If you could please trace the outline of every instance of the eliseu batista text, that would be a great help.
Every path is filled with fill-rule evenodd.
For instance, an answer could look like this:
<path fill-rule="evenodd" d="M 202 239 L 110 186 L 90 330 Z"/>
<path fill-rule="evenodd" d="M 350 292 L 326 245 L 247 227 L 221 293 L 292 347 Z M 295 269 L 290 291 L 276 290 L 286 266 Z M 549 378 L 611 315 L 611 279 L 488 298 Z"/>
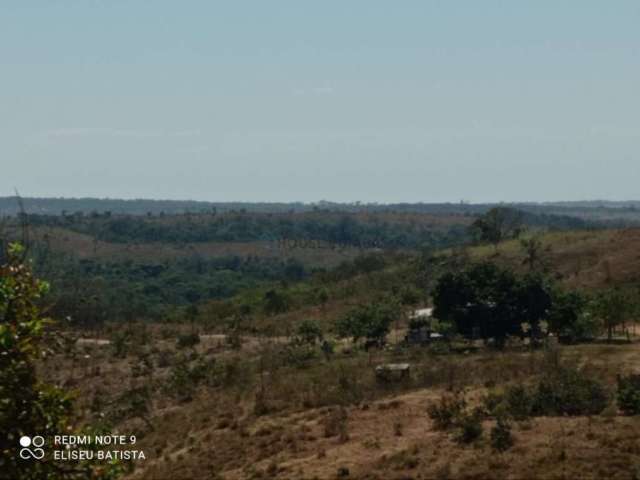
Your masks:
<path fill-rule="evenodd" d="M 54 445 L 63 445 L 67 448 L 63 450 L 54 450 L 54 460 L 143 460 L 147 458 L 142 450 L 88 450 L 77 448 L 88 445 L 103 446 L 115 446 L 134 445 L 136 442 L 136 437 L 123 435 L 71 436 L 54 436 Z"/>

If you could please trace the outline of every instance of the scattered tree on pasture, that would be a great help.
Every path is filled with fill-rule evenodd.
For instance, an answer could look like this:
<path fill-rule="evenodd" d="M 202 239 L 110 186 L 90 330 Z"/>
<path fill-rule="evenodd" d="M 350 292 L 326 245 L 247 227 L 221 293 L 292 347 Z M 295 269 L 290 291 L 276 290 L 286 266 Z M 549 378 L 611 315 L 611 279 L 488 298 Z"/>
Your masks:
<path fill-rule="evenodd" d="M 493 244 L 496 249 L 499 243 L 505 240 L 517 238 L 523 230 L 522 214 L 517 210 L 505 207 L 495 207 L 474 221 L 472 225 L 472 229 L 476 234 L 481 242 Z"/>

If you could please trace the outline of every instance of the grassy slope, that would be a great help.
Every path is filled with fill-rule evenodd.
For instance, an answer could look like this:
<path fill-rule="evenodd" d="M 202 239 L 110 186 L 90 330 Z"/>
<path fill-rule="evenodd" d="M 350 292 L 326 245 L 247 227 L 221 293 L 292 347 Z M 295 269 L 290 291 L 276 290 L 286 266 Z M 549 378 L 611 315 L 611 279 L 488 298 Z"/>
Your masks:
<path fill-rule="evenodd" d="M 640 435 L 640 417 L 624 417 L 611 413 L 603 416 L 567 418 L 538 418 L 514 424 L 515 447 L 502 455 L 492 452 L 488 439 L 492 421 L 484 421 L 484 437 L 473 446 L 463 446 L 453 442 L 450 435 L 435 430 L 425 408 L 451 388 L 465 390 L 472 405 L 486 390 L 485 385 L 490 382 L 496 385 L 537 374 L 543 354 L 522 352 L 432 355 L 424 351 L 411 351 L 400 357 L 378 352 L 372 359 L 373 365 L 385 361 L 411 361 L 413 371 L 410 385 L 384 389 L 377 385 L 367 355 L 339 356 L 329 363 L 322 362 L 308 369 L 284 369 L 266 377 L 268 412 L 259 416 L 254 413 L 254 390 L 259 384 L 201 389 L 191 402 L 177 403 L 164 396 L 154 397 L 154 430 L 143 435 L 139 445 L 147 453 L 147 459 L 129 478 L 147 480 L 224 478 L 229 479 L 334 479 L 339 468 L 348 467 L 351 478 L 365 479 L 448 478 L 592 478 L 630 478 L 640 456 L 637 439 Z M 589 365 L 589 369 L 611 388 L 616 373 L 633 371 L 640 362 L 640 343 L 619 346 L 588 345 L 565 347 L 562 354 L 571 361 Z M 75 373 L 75 384 L 85 384 L 90 380 L 111 390 L 142 382 L 133 378 L 127 365 L 132 357 L 114 363 L 101 356 L 107 353 L 95 345 L 83 370 Z M 345 436 L 341 437 L 325 430 L 343 393 L 336 387 L 344 374 L 349 380 L 349 392 L 359 392 L 360 401 L 346 406 Z M 249 350 L 232 355 L 217 343 L 207 341 L 197 349 L 203 356 L 210 352 L 220 359 L 228 355 L 248 356 Z M 143 427 L 139 421 L 126 421 L 118 425 L 119 431 L 129 434 Z M 68 362 L 57 366 L 55 376 L 68 371 Z M 101 377 L 92 374 L 94 363 L 103 367 Z M 153 342 L 161 350 L 170 349 L 169 342 Z M 159 369 L 154 375 L 160 379 L 166 373 Z"/>
<path fill-rule="evenodd" d="M 412 386 L 399 392 L 375 390 L 370 368 L 362 358 L 357 368 L 366 392 L 360 404 L 346 407 L 346 437 L 328 435 L 325 426 L 333 414 L 330 408 L 309 404 L 320 394 L 311 387 L 317 381 L 320 388 L 330 389 L 331 379 L 309 381 L 309 373 L 281 372 L 277 382 L 269 381 L 269 389 L 274 399 L 286 398 L 286 408 L 260 416 L 253 415 L 253 403 L 251 397 L 229 397 L 210 390 L 190 404 L 158 419 L 157 431 L 143 440 L 143 446 L 161 446 L 161 453 L 132 477 L 162 480 L 166 478 L 205 478 L 214 472 L 227 479 L 269 478 L 286 479 L 334 479 L 339 468 L 349 468 L 351 478 L 382 479 L 431 478 L 630 478 L 640 456 L 637 439 L 640 434 L 640 419 L 614 415 L 570 418 L 539 418 L 514 425 L 515 447 L 504 454 L 493 453 L 488 441 L 488 432 L 494 422 L 484 421 L 485 436 L 474 446 L 462 446 L 452 441 L 450 435 L 436 431 L 426 413 L 426 406 L 444 394 L 450 379 L 445 372 L 454 367 L 453 388 L 466 388 L 471 403 L 486 391 L 482 383 L 490 381 L 498 384 L 534 373 L 540 359 L 526 354 L 508 353 L 504 355 L 453 356 L 446 359 L 416 356 L 410 359 L 414 369 Z M 631 371 L 640 360 L 640 349 L 638 343 L 620 347 L 584 346 L 572 347 L 564 353 L 582 363 L 588 362 L 599 377 L 612 387 L 614 372 Z M 337 370 L 325 370 L 325 377 L 335 375 Z M 374 363 L 385 360 L 375 357 Z"/>
<path fill-rule="evenodd" d="M 621 286 L 632 286 L 640 284 L 640 229 L 634 228 L 621 230 L 605 230 L 570 232 L 557 232 L 544 234 L 541 238 L 551 270 L 567 285 L 572 287 L 599 288 L 616 285 Z M 501 243 L 497 251 L 491 246 L 472 247 L 469 252 L 473 259 L 487 259 L 523 270 L 522 262 L 523 256 L 518 240 Z"/>

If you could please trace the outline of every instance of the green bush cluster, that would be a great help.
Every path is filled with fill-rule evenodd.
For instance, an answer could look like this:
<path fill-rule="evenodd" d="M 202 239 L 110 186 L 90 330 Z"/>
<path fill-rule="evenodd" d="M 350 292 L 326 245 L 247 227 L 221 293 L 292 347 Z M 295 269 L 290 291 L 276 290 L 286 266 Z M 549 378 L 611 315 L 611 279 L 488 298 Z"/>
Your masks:
<path fill-rule="evenodd" d="M 467 402 L 462 394 L 458 393 L 451 395 L 444 395 L 436 402 L 430 404 L 427 408 L 427 412 L 434 424 L 434 428 L 438 430 L 457 430 L 453 438 L 459 443 L 468 444 L 473 442 L 481 437 L 483 432 L 482 422 L 483 418 L 483 411 L 476 409 L 469 411 L 467 409 Z"/>
<path fill-rule="evenodd" d="M 456 424 L 458 431 L 454 438 L 458 443 L 469 444 L 480 438 L 483 432 L 482 422 L 482 418 L 480 413 L 476 411 L 469 413 L 462 413 L 457 420 Z"/>
<path fill-rule="evenodd" d="M 636 415 L 640 414 L 640 375 L 629 375 L 627 376 L 619 376 L 617 380 L 617 404 L 620 409 L 625 415 Z"/>
<path fill-rule="evenodd" d="M 531 416 L 558 416 L 565 415 L 572 416 L 600 414 L 609 403 L 608 393 L 603 385 L 583 372 L 575 368 L 567 367 L 559 367 L 555 370 L 547 373 L 533 385 L 526 386 L 521 384 L 510 386 L 501 394 L 493 393 L 484 398 L 484 407 L 488 413 L 497 416 L 505 413 L 516 419 L 524 419 Z"/>
<path fill-rule="evenodd" d="M 546 376 L 540 381 L 534 394 L 534 399 L 532 407 L 534 415 L 567 415 L 571 416 L 599 414 L 607 405 L 609 400 L 605 387 L 600 383 L 577 369 L 569 368 L 562 368 L 557 372 Z"/>
<path fill-rule="evenodd" d="M 466 408 L 466 401 L 463 396 L 457 394 L 442 396 L 439 401 L 431 404 L 427 407 L 427 412 L 430 418 L 434 423 L 434 427 L 438 430 L 447 430 L 453 427 Z"/>
<path fill-rule="evenodd" d="M 169 370 L 168 378 L 163 387 L 165 392 L 182 402 L 191 401 L 198 387 L 203 386 L 212 388 L 221 387 L 228 388 L 233 387 L 242 388 L 248 386 L 251 382 L 251 372 L 246 362 L 237 360 L 219 360 L 215 358 L 202 358 L 197 356 L 190 358 L 185 355 L 181 355 Z"/>
<path fill-rule="evenodd" d="M 176 344 L 178 349 L 190 348 L 194 347 L 200 343 L 200 338 L 199 334 L 195 333 L 188 333 L 186 334 L 182 334 L 178 336 Z"/>
<path fill-rule="evenodd" d="M 492 428 L 490 436 L 491 445 L 494 450 L 501 452 L 508 450 L 512 446 L 514 442 L 511 430 L 511 426 L 508 420 L 504 416 L 500 416 L 497 420 L 496 425 Z"/>
<path fill-rule="evenodd" d="M 285 346 L 281 352 L 283 365 L 288 366 L 292 366 L 298 368 L 303 368 L 311 365 L 312 361 L 318 358 L 319 354 L 319 350 L 315 345 L 301 344 L 290 344 Z"/>

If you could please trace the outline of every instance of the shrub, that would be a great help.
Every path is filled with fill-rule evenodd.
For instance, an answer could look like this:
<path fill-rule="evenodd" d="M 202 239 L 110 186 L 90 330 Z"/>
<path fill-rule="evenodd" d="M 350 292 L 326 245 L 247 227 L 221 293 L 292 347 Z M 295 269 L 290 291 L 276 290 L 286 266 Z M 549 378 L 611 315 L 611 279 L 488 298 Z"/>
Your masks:
<path fill-rule="evenodd" d="M 125 391 L 117 397 L 117 401 L 114 402 L 117 406 L 115 410 L 110 413 L 111 420 L 116 421 L 121 421 L 130 418 L 139 418 L 146 424 L 149 429 L 154 429 L 150 419 L 152 392 L 149 385 L 144 386 Z"/>
<path fill-rule="evenodd" d="M 627 415 L 636 415 L 640 414 L 640 375 L 630 375 L 625 377 L 619 376 L 617 380 L 617 403 L 619 408 Z"/>
<path fill-rule="evenodd" d="M 231 349 L 236 350 L 240 350 L 242 346 L 242 338 L 238 329 L 233 329 L 230 333 L 225 336 L 225 342 Z"/>
<path fill-rule="evenodd" d="M 466 406 L 466 402 L 463 396 L 457 395 L 451 396 L 444 396 L 436 403 L 430 404 L 427 408 L 427 413 L 434 423 L 434 427 L 438 430 L 448 430 L 454 426 L 459 418 L 463 413 Z"/>
<path fill-rule="evenodd" d="M 334 353 L 335 347 L 333 342 L 328 340 L 323 340 L 320 346 L 320 348 L 324 355 L 326 360 L 329 361 L 332 356 Z"/>
<path fill-rule="evenodd" d="M 258 389 L 255 394 L 254 411 L 255 416 L 260 416 L 265 415 L 269 413 L 271 409 L 268 402 L 267 403 L 266 394 L 263 389 Z"/>
<path fill-rule="evenodd" d="M 574 368 L 561 367 L 556 371 L 543 377 L 539 383 L 534 394 L 532 410 L 535 415 L 570 415 L 570 416 L 599 414 L 608 405 L 608 398 L 606 390 L 600 383 Z"/>
<path fill-rule="evenodd" d="M 394 435 L 397 436 L 402 436 L 403 434 L 403 423 L 399 420 L 395 420 L 393 424 Z"/>
<path fill-rule="evenodd" d="M 310 345 L 315 345 L 317 341 L 322 341 L 323 337 L 323 333 L 318 321 L 309 319 L 308 319 L 301 322 L 296 331 L 296 333 L 293 339 L 294 343 Z"/>
<path fill-rule="evenodd" d="M 184 348 L 191 348 L 200 343 L 200 338 L 199 334 L 195 333 L 189 333 L 187 334 L 179 335 L 177 339 L 177 348 L 183 349 Z"/>
<path fill-rule="evenodd" d="M 501 452 L 508 450 L 514 443 L 511 431 L 511 425 L 505 417 L 501 416 L 498 417 L 496 425 L 491 429 L 491 445 L 494 450 Z"/>
<path fill-rule="evenodd" d="M 313 360 L 317 358 L 317 352 L 314 346 L 307 344 L 290 344 L 285 347 L 282 352 L 284 365 L 292 366 L 298 368 L 302 368 L 309 365 Z"/>
<path fill-rule="evenodd" d="M 531 416 L 533 408 L 533 399 L 526 389 L 523 385 L 518 384 L 507 388 L 504 399 L 505 401 L 505 410 L 517 420 L 523 420 Z"/>
<path fill-rule="evenodd" d="M 505 396 L 504 394 L 491 391 L 482 399 L 482 406 L 486 415 L 491 416 L 497 416 L 505 410 L 504 400 Z"/>
<path fill-rule="evenodd" d="M 455 438 L 458 443 L 468 444 L 473 442 L 482 436 L 483 429 L 480 416 L 476 413 L 472 413 L 470 414 L 464 414 L 460 416 L 456 422 L 456 425 L 459 430 Z"/>
<path fill-rule="evenodd" d="M 583 372 L 574 368 L 558 366 L 544 375 L 535 385 L 528 387 L 520 384 L 508 387 L 503 394 L 491 393 L 484 400 L 484 407 L 487 413 L 496 417 L 506 414 L 518 420 L 523 420 L 531 416 L 571 415 L 571 416 L 600 414 L 608 404 L 608 395 L 603 385 L 588 376 Z"/>
<path fill-rule="evenodd" d="M 429 344 L 428 349 L 429 354 L 436 355 L 445 355 L 451 353 L 451 346 L 448 342 L 436 341 Z"/>
<path fill-rule="evenodd" d="M 348 440 L 347 425 L 347 421 L 348 417 L 346 409 L 343 407 L 339 407 L 331 410 L 328 415 L 324 420 L 323 424 L 324 428 L 324 436 L 327 437 L 339 436 L 341 442 Z"/>
<path fill-rule="evenodd" d="M 192 399 L 196 389 L 201 382 L 205 379 L 206 373 L 206 369 L 205 365 L 202 361 L 198 361 L 194 367 L 190 367 L 189 360 L 182 355 L 170 369 L 168 379 L 164 387 L 165 391 L 183 403 Z"/>
<path fill-rule="evenodd" d="M 350 472 L 348 468 L 346 467 L 339 467 L 337 471 L 337 477 L 340 478 L 345 478 L 349 476 L 350 474 Z"/>
<path fill-rule="evenodd" d="M 158 352 L 157 357 L 157 367 L 160 368 L 164 368 L 169 367 L 172 363 L 173 359 L 173 355 L 172 351 L 168 350 L 162 350 Z"/>
<path fill-rule="evenodd" d="M 344 364 L 340 364 L 335 372 L 337 383 L 337 392 L 339 396 L 339 402 L 343 404 L 356 403 L 362 401 L 365 395 L 365 387 L 361 373 L 357 368 L 350 368 Z"/>
<path fill-rule="evenodd" d="M 384 344 L 385 339 L 389 331 L 391 324 L 398 317 L 398 306 L 392 302 L 379 302 L 367 305 L 359 306 L 350 310 L 347 314 L 337 320 L 335 327 L 339 336 L 345 338 L 350 336 L 355 344 L 360 339 L 365 339 L 371 343 L 380 345 Z"/>
<path fill-rule="evenodd" d="M 110 337 L 110 344 L 113 356 L 117 358 L 122 358 L 126 357 L 130 347 L 130 339 L 126 332 L 122 331 L 117 331 Z"/>

